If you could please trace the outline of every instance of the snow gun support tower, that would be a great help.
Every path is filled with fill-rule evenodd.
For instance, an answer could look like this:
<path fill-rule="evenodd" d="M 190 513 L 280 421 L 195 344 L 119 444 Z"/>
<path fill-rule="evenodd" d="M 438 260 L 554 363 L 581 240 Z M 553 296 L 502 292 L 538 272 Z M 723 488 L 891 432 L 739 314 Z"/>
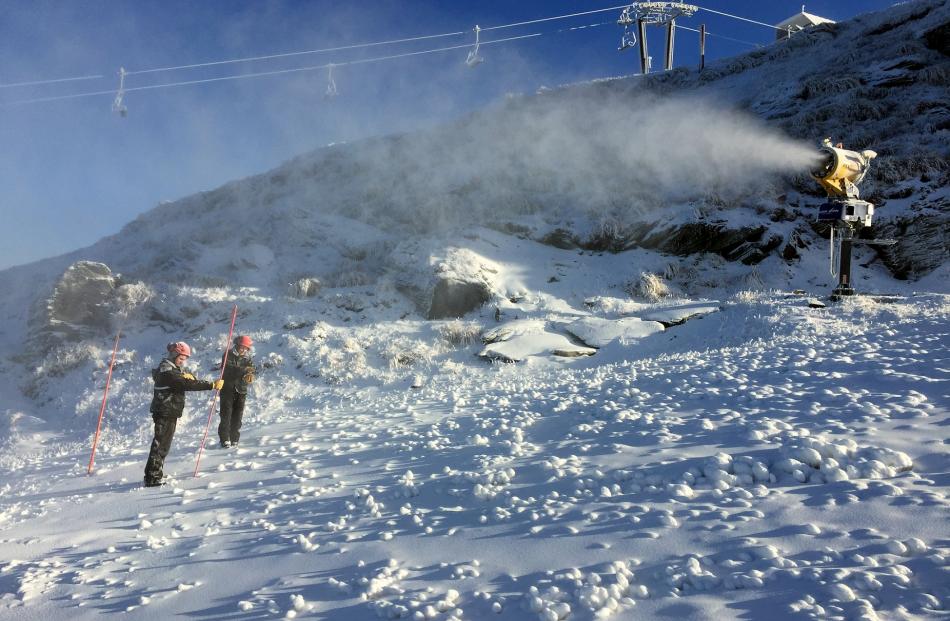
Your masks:
<path fill-rule="evenodd" d="M 664 70 L 671 70 L 673 66 L 674 36 L 676 27 L 675 20 L 679 16 L 689 17 L 698 11 L 699 7 L 679 2 L 635 2 L 624 9 L 617 23 L 625 28 L 620 47 L 621 51 L 634 46 L 639 38 L 641 73 L 647 74 L 650 69 L 646 32 L 646 25 L 665 25 L 667 33 Z M 634 23 L 638 31 L 635 35 L 629 31 Z"/>
<path fill-rule="evenodd" d="M 855 233 L 871 225 L 874 211 L 874 204 L 859 199 L 858 187 L 869 170 L 871 160 L 877 156 L 876 152 L 869 150 L 857 152 L 844 149 L 842 144 L 832 145 L 830 138 L 826 138 L 822 143 L 820 154 L 821 161 L 811 174 L 827 193 L 829 201 L 819 206 L 818 221 L 831 223 L 830 242 L 830 269 L 832 276 L 838 276 L 838 284 L 831 296 L 831 300 L 839 300 L 844 296 L 855 295 L 851 277 L 851 252 L 853 243 L 864 243 L 882 245 L 893 245 L 897 240 L 855 240 Z M 836 272 L 836 257 L 838 264 Z"/>

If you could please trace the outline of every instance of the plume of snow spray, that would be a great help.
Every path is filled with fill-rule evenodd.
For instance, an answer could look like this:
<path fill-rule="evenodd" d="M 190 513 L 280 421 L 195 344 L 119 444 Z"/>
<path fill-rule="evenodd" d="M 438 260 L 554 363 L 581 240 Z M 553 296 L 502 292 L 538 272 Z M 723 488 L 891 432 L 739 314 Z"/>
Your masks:
<path fill-rule="evenodd" d="M 427 229 L 484 221 L 530 212 L 583 212 L 592 216 L 608 212 L 633 214 L 712 195 L 727 202 L 762 190 L 781 175 L 806 171 L 818 161 L 818 149 L 785 136 L 750 115 L 703 99 L 664 98 L 653 95 L 619 95 L 571 91 L 510 102 L 501 109 L 482 112 L 454 125 L 416 134 L 372 141 L 357 152 L 359 183 L 368 195 L 385 197 L 378 203 L 368 199 L 358 208 L 373 212 L 363 215 L 369 223 L 396 217 L 403 221 L 418 222 Z"/>

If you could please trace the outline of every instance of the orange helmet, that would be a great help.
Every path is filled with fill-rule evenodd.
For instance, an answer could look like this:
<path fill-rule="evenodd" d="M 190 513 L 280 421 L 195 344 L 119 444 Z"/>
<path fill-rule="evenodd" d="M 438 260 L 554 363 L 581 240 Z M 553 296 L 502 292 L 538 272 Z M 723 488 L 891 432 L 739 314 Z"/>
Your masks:
<path fill-rule="evenodd" d="M 249 349 L 253 344 L 252 338 L 246 335 L 242 335 L 235 338 L 235 345 Z"/>
<path fill-rule="evenodd" d="M 174 342 L 167 345 L 167 351 L 175 356 L 182 355 L 187 357 L 191 357 L 191 348 L 187 343 L 183 342 Z"/>

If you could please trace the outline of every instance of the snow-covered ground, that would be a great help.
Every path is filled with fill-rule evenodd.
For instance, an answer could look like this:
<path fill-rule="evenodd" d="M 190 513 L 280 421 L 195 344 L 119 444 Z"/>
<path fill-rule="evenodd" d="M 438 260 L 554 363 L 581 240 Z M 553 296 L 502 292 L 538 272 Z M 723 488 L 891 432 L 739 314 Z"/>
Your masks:
<path fill-rule="evenodd" d="M 809 309 L 806 296 L 772 292 L 730 292 L 716 300 L 637 302 L 616 289 L 630 254 L 593 256 L 512 239 L 499 277 L 521 283 L 525 296 L 459 322 L 403 319 L 395 301 L 356 311 L 338 308 L 335 293 L 305 302 L 228 289 L 191 291 L 206 301 L 194 364 L 205 370 L 216 357 L 230 303 L 240 304 L 238 331 L 255 335 L 257 360 L 270 366 L 253 386 L 240 448 L 205 450 L 198 478 L 191 476 L 208 412 L 207 393 L 192 394 L 166 466 L 172 484 L 151 490 L 140 486 L 149 435 L 147 371 L 164 336 L 153 328 L 130 335 L 120 351 L 95 473 L 85 475 L 111 341 L 103 339 L 92 363 L 57 378 L 64 411 L 61 434 L 25 415 L 9 415 L 0 503 L 0 618 L 82 619 L 119 611 L 136 618 L 332 618 L 591 619 L 614 613 L 620 618 L 927 618 L 950 609 L 950 459 L 947 410 L 949 295 L 914 293 L 894 282 L 896 298 L 859 297 L 824 309 Z M 487 362 L 478 353 L 506 342 L 518 363 Z M 578 357 L 553 356 L 551 340 L 596 353 Z M 345 333 L 336 312 L 370 319 Z M 303 308 L 326 321 L 294 323 Z M 486 248 L 500 243 L 505 236 L 486 233 Z"/>
<path fill-rule="evenodd" d="M 0 273 L 0 499 L 0 619 L 86 619 L 115 611 L 137 619 L 387 618 L 548 620 L 614 618 L 924 619 L 950 615 L 950 355 L 950 272 L 943 229 L 949 204 L 945 88 L 950 71 L 938 50 L 950 7 L 935 0 L 919 0 L 719 62 L 700 75 L 681 69 L 651 77 L 609 80 L 517 98 L 446 127 L 314 151 L 264 174 L 158 207 L 92 247 Z M 232 304 L 238 305 L 237 333 L 253 336 L 260 377 L 252 386 L 240 448 L 204 450 L 199 477 L 191 476 L 209 412 L 208 393 L 191 394 L 165 469 L 171 484 L 153 489 L 140 486 L 151 432 L 149 374 L 172 339 L 191 343 L 195 373 L 208 378 L 222 351 Z M 901 252 L 889 258 L 862 244 L 854 249 L 853 283 L 865 295 L 815 309 L 808 302 L 831 291 L 827 242 L 812 224 L 818 186 L 805 174 L 784 180 L 814 155 L 814 147 L 781 132 L 810 140 L 844 133 L 849 146 L 881 149 L 866 185 L 881 208 L 873 235 L 898 237 Z M 473 287 L 489 301 L 458 320 L 429 320 L 440 278 Z M 115 332 L 122 335 L 94 473 L 85 473 Z M 642 149 L 621 130 L 632 123 L 649 130 Z"/>

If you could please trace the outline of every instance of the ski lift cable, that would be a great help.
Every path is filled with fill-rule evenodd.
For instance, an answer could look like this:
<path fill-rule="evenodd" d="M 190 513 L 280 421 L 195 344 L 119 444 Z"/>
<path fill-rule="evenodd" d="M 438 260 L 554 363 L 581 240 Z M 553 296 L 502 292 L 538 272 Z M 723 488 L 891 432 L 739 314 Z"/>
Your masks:
<path fill-rule="evenodd" d="M 468 34 L 464 31 L 421 36 L 374 42 L 301 51 L 283 53 L 252 57 L 214 61 L 177 66 L 128 71 L 128 75 L 134 75 L 205 67 L 273 59 L 357 49 L 439 38 L 444 38 Z"/>
<path fill-rule="evenodd" d="M 167 67 L 128 71 L 126 75 L 134 75 L 221 65 L 289 57 L 388 45 L 409 42 L 466 35 L 467 31 L 454 32 L 403 38 L 385 41 L 373 42 L 319 49 L 226 60 Z M 490 31 L 605 12 L 626 8 L 629 4 L 618 6 L 518 22 L 482 28 L 481 31 Z M 10 88 L 88 80 L 103 79 L 102 75 L 83 76 L 0 84 L 0 88 Z M 700 10 L 774 29 L 773 25 L 700 6 Z M 78 94 L 78 96 L 86 96 L 90 94 Z M 77 96 L 64 96 L 65 99 Z M 50 99 L 43 98 L 39 100 L 45 101 Z"/>
<path fill-rule="evenodd" d="M 467 35 L 468 31 L 453 32 L 404 38 L 385 41 L 365 43 L 301 51 L 225 60 L 149 69 L 127 71 L 127 75 L 134 75 L 205 67 L 290 57 L 302 55 L 325 53 L 417 41 Z M 622 9 L 627 5 L 606 8 L 549 17 L 513 23 L 481 28 L 481 32 L 515 27 L 611 11 Z"/>
<path fill-rule="evenodd" d="M 236 59 L 162 68 L 133 71 L 126 71 L 126 75 L 150 73 L 205 66 L 246 62 L 257 60 L 348 49 L 353 49 L 429 39 L 465 35 L 466 30 L 453 33 L 447 33 L 338 47 L 274 55 Z M 124 92 L 130 92 L 221 81 L 264 76 L 327 68 L 327 64 L 317 66 L 245 74 L 241 75 L 126 88 Z M 630 5 L 626 4 L 612 7 L 482 28 L 482 31 L 496 30 L 622 9 Z M 360 64 L 460 49 L 471 48 L 468 44 L 457 45 L 388 56 L 337 63 L 337 66 Z M 39 98 L 0 103 L 0 107 L 72 99 L 109 94 L 113 95 L 115 91 L 109 90 Z M 700 10 L 775 29 L 773 25 L 699 6 Z M 545 33 L 532 34 L 482 42 L 485 45 L 541 36 Z M 718 35 L 711 35 L 749 45 L 757 45 L 752 43 Z M 85 79 L 93 79 L 95 76 L 82 76 L 75 78 L 64 78 L 59 81 Z"/>
<path fill-rule="evenodd" d="M 218 77 L 124 88 L 124 93 L 201 84 L 303 72 L 327 69 L 331 64 L 335 67 L 352 66 L 441 52 L 470 48 L 470 43 L 378 57 L 310 66 Z M 0 103 L 0 107 L 37 103 L 104 95 L 115 95 L 115 90 L 101 91 L 31 99 Z M 528 34 L 481 42 L 482 46 L 539 37 L 546 33 L 533 33 Z"/>
<path fill-rule="evenodd" d="M 404 38 L 391 40 L 301 51 L 208 62 L 176 66 L 137 70 L 127 70 L 125 75 L 134 75 L 205 67 L 291 57 L 303 55 L 333 52 L 433 39 L 465 35 L 465 31 Z M 6 88 L 19 87 L 103 78 L 103 75 L 90 75 L 56 79 L 0 84 L 0 88 Z"/>
<path fill-rule="evenodd" d="M 772 30 L 775 30 L 775 26 L 773 25 L 739 16 L 699 6 L 700 10 L 723 16 L 728 17 L 750 23 L 767 27 Z"/>
<path fill-rule="evenodd" d="M 0 103 L 0 106 L 9 106 L 19 104 L 26 104 L 79 98 L 109 94 L 110 95 L 114 94 L 115 90 L 108 90 L 59 96 L 55 96 L 18 101 Z M 105 76 L 82 76 L 84 77 L 66 78 L 54 80 L 31 82 L 27 82 L 4 85 L 0 85 L 0 88 L 7 86 L 20 86 L 77 80 L 94 79 L 101 78 Z M 346 49 L 357 47 L 364 47 L 370 45 L 380 45 L 398 42 L 419 40 L 425 38 L 432 38 L 444 36 L 450 36 L 450 33 L 445 35 L 434 35 L 426 37 L 419 37 L 408 39 L 402 39 L 385 42 L 374 43 L 357 46 L 347 46 L 339 48 L 329 48 L 325 51 L 333 50 Z M 613 20 L 609 21 L 572 27 L 558 30 L 555 33 L 569 32 L 579 30 L 613 24 Z M 528 38 L 542 35 L 544 33 L 537 33 L 535 34 L 490 41 L 482 42 L 483 45 L 504 42 L 524 38 Z M 430 53 L 464 48 L 468 45 L 462 45 L 425 51 L 418 53 Z M 370 62 L 376 60 L 386 60 L 390 58 L 397 58 L 404 55 L 398 55 L 391 57 L 384 57 L 376 59 L 368 59 L 359 62 Z M 123 89 L 123 93 L 139 90 L 143 90 L 146 87 L 133 87 Z M 126 76 L 136 73 L 145 73 L 152 70 L 134 72 L 125 70 Z M 263 73 L 236 77 L 255 77 L 259 75 L 273 75 L 269 73 Z M 192 84 L 201 83 L 201 81 L 186 82 L 181 84 Z M 335 63 L 335 65 L 340 66 L 348 64 L 357 64 L 355 63 Z M 333 63 L 318 68 L 330 67 Z M 547 21 L 555 18 L 547 18 L 541 21 Z M 189 65 L 185 67 L 202 66 L 200 65 Z M 492 28 L 495 29 L 501 28 L 507 26 L 501 26 Z M 451 33 L 451 35 L 458 34 L 466 34 L 462 32 L 460 33 Z M 149 87 L 155 89 L 158 85 Z M 409 55 L 413 55 L 417 53 L 410 53 Z M 173 83 L 166 86 L 173 86 Z M 598 11 L 586 12 L 593 13 Z M 231 78 L 221 78 L 224 79 L 233 79 Z"/>
<path fill-rule="evenodd" d="M 612 7 L 581 12 L 570 14 L 537 19 L 501 25 L 481 28 L 482 31 L 488 31 L 516 27 L 533 24 L 556 20 L 565 19 L 604 12 L 620 10 L 627 7 L 629 3 L 623 5 Z"/>
<path fill-rule="evenodd" d="M 706 32 L 706 36 L 716 37 L 738 43 L 740 43 L 754 47 L 761 47 L 762 44 L 741 40 L 714 33 L 707 30 Z M 675 28 L 690 31 L 696 33 L 700 33 L 700 30 L 676 24 Z"/>
<path fill-rule="evenodd" d="M 581 25 L 563 28 L 553 32 L 556 34 L 560 34 L 560 33 L 576 31 L 608 25 L 616 25 L 616 20 L 612 20 L 607 21 Z"/>
<path fill-rule="evenodd" d="M 82 76 L 62 78 L 21 82 L 13 83 L 0 84 L 0 88 L 6 88 L 32 86 L 48 84 L 87 80 L 100 79 L 105 77 L 102 75 L 90 75 L 86 76 Z"/>

